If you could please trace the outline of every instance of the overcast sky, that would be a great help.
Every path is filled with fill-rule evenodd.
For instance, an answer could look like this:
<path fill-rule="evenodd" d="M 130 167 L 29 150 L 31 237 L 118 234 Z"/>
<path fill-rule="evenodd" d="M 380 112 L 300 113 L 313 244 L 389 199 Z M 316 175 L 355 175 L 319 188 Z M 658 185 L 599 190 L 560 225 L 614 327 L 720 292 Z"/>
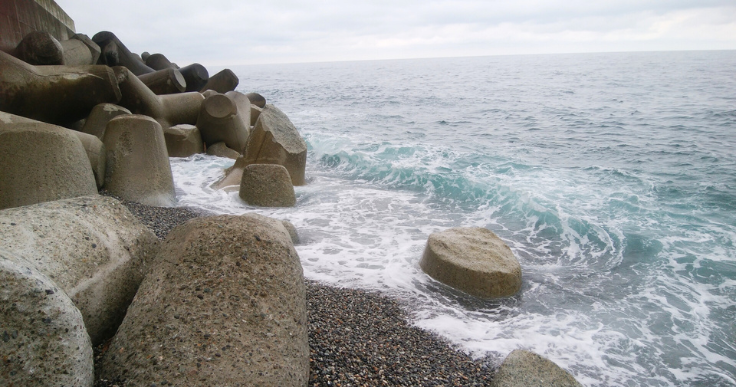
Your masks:
<path fill-rule="evenodd" d="M 732 0 L 450 0 L 380 0 L 366 1 L 344 0 L 263 0 L 258 2 L 238 0 L 55 0 L 75 21 L 77 32 L 91 36 L 102 30 L 112 31 L 133 52 L 163 53 L 171 60 L 181 65 L 196 62 L 209 66 L 278 63 L 523 54 L 670 50 L 705 50 L 736 49 L 736 1 Z"/>

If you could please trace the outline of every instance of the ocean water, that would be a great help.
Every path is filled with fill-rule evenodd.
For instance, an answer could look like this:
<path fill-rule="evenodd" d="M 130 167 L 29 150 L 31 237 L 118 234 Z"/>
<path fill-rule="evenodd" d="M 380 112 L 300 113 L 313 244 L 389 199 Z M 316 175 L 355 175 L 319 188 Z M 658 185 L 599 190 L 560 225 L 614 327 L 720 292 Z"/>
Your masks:
<path fill-rule="evenodd" d="M 240 79 L 239 92 L 257 91 L 286 113 L 308 143 L 307 186 L 297 187 L 297 206 L 289 209 L 263 209 L 246 205 L 236 196 L 208 188 L 233 161 L 201 155 L 171 159 L 179 204 L 230 214 L 255 212 L 293 222 L 303 241 L 297 247 L 307 278 L 337 285 L 381 291 L 402 301 L 417 326 L 436 332 L 469 353 L 499 362 L 511 351 L 521 347 L 542 354 L 574 374 L 579 381 L 588 386 L 736 386 L 736 68 L 736 51 L 516 56 L 355 62 L 234 67 Z M 453 290 L 429 278 L 417 267 L 429 233 L 457 226 L 485 226 L 506 241 L 522 264 L 523 286 L 518 297 L 484 302 Z"/>

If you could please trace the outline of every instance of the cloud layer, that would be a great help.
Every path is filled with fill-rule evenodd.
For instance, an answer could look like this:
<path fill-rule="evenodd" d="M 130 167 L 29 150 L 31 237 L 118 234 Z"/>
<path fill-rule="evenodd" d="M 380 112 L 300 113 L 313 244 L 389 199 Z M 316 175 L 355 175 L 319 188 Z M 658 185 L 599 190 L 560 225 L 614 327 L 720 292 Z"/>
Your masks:
<path fill-rule="evenodd" d="M 134 52 L 160 52 L 179 64 L 198 62 L 208 65 L 221 65 L 405 58 L 577 52 L 726 49 L 736 49 L 736 4 L 731 0 L 670 1 L 638 0 L 601 1 L 491 0 L 422 1 L 410 0 L 338 1 L 334 0 L 246 2 L 236 0 L 116 1 L 56 0 L 75 21 L 77 32 L 93 35 L 100 30 L 112 31 Z"/>

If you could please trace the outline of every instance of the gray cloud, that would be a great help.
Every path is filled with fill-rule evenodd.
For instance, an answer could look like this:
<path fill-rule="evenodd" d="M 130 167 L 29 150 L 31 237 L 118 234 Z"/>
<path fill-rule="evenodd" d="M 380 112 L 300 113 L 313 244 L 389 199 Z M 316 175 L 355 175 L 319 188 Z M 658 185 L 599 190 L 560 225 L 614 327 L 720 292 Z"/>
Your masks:
<path fill-rule="evenodd" d="M 211 65 L 453 56 L 566 52 L 695 49 L 736 49 L 736 5 L 732 0 L 616 1 L 572 1 L 519 0 L 514 1 L 464 0 L 452 1 L 386 0 L 348 2 L 335 0 L 255 2 L 220 0 L 198 1 L 110 1 L 57 0 L 76 22 L 77 31 L 91 35 L 101 30 L 113 31 L 133 51 L 161 52 L 180 64 L 195 62 Z"/>

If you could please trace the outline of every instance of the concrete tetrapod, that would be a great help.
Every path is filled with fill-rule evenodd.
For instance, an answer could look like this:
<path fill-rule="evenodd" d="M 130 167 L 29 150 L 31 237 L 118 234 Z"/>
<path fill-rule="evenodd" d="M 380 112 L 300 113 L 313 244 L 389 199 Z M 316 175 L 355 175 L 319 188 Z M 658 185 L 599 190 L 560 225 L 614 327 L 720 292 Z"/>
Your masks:
<path fill-rule="evenodd" d="M 248 139 L 250 132 L 249 126 L 250 118 L 250 105 L 247 99 L 242 94 L 238 93 L 231 97 L 223 94 L 217 94 L 207 97 L 202 104 L 197 121 L 197 127 L 199 128 L 203 141 L 209 146 L 223 141 L 230 148 L 237 151 L 238 153 L 242 153 Z"/>
<path fill-rule="evenodd" d="M 269 104 L 263 109 L 246 145 L 244 154 L 245 164 L 276 164 L 283 165 L 288 171 L 294 186 L 305 185 L 305 172 L 307 152 L 306 143 L 297 130 L 285 114 L 273 105 Z"/>
<path fill-rule="evenodd" d="M 58 125 L 70 124 L 86 117 L 94 106 L 100 103 L 116 103 L 122 98 L 115 73 L 106 66 L 32 66 L 20 60 L 0 51 L 0 111 L 6 112 Z"/>
<path fill-rule="evenodd" d="M 122 115 L 113 119 L 108 123 L 103 141 L 107 151 L 105 185 L 105 189 L 111 193 L 123 199 L 152 206 L 170 207 L 176 203 L 176 199 L 172 174 L 164 136 L 160 125 L 153 119 L 147 116 L 139 115 Z"/>
<path fill-rule="evenodd" d="M 98 189 L 102 188 L 104 182 L 106 167 L 106 153 L 104 145 L 100 139 L 95 136 L 85 133 L 77 131 L 72 131 L 79 139 L 82 144 L 87 155 L 94 175 L 96 184 Z"/>
<path fill-rule="evenodd" d="M 182 124 L 164 129 L 164 135 L 169 156 L 170 157 L 187 157 L 199 153 L 203 153 L 204 147 L 199 130 L 194 125 Z"/>
<path fill-rule="evenodd" d="M 131 113 L 128 109 L 114 104 L 104 103 L 95 106 L 90 113 L 80 131 L 89 134 L 94 135 L 101 140 L 104 138 L 104 135 L 107 124 L 112 118 L 125 114 L 130 115 Z"/>
<path fill-rule="evenodd" d="M 59 41 L 63 49 L 64 64 L 69 66 L 86 65 L 96 65 L 101 53 L 100 47 L 87 36 L 83 34 L 75 34 L 69 40 Z"/>
<path fill-rule="evenodd" d="M 483 298 L 507 297 L 515 294 L 521 289 L 521 267 L 509 247 L 491 231 L 484 228 L 453 228 L 440 232 L 432 233 L 429 237 L 423 256 L 419 264 L 423 271 L 435 279 L 450 286 L 475 296 Z"/>
<path fill-rule="evenodd" d="M 3 365 L 0 371 L 0 386 L 70 386 L 91 387 L 94 381 L 93 358 L 93 350 L 80 313 L 67 295 L 50 279 L 41 273 L 31 264 L 23 258 L 0 249 L 0 325 L 3 331 L 0 343 L 0 352 L 3 356 Z"/>
<path fill-rule="evenodd" d="M 306 296 L 302 267 L 288 233 L 280 221 L 253 214 L 240 216 L 227 215 L 196 218 L 174 229 L 163 244 L 151 270 L 144 280 L 102 363 L 101 374 L 105 379 L 123 378 L 131 385 L 160 385 L 165 380 L 169 385 L 186 386 L 307 386 L 309 372 L 309 350 L 307 334 Z"/>
<path fill-rule="evenodd" d="M 183 92 L 186 88 L 186 82 L 182 74 L 176 69 L 172 68 L 168 68 L 141 75 L 137 77 L 155 94 L 159 95 L 179 93 Z"/>
<path fill-rule="evenodd" d="M 158 240 L 151 230 L 138 221 L 120 202 L 112 198 L 98 195 L 93 195 L 8 209 L 0 210 L 0 249 L 24 257 L 37 270 L 52 279 L 72 300 L 81 313 L 88 333 L 94 345 L 110 338 L 122 321 L 127 307 L 132 300 L 158 248 Z"/>
<path fill-rule="evenodd" d="M 213 90 L 219 93 L 224 93 L 235 90 L 235 89 L 239 83 L 238 77 L 229 69 L 225 69 L 210 77 L 205 85 L 200 90 L 201 93 L 207 90 Z"/>
<path fill-rule="evenodd" d="M 133 74 L 138 75 L 154 72 L 155 70 L 147 66 L 142 60 L 132 53 L 127 48 L 112 32 L 106 31 L 100 31 L 91 38 L 101 49 L 103 54 L 101 55 L 99 60 L 100 64 L 105 64 L 109 66 L 123 66 L 129 69 Z"/>
<path fill-rule="evenodd" d="M 88 157 L 80 140 L 71 130 L 9 114 L 0 112 L 0 209 L 27 205 L 43 202 L 98 193 L 93 172 Z"/>
<path fill-rule="evenodd" d="M 249 204 L 264 207 L 293 207 L 296 203 L 295 193 L 288 171 L 283 166 L 275 164 L 253 164 L 245 167 L 243 171 L 239 192 L 239 197 Z"/>
<path fill-rule="evenodd" d="M 13 52 L 14 56 L 31 65 L 65 65 L 64 61 L 63 48 L 60 42 L 49 33 L 44 31 L 35 31 L 25 35 Z"/>
<path fill-rule="evenodd" d="M 498 369 L 491 383 L 491 387 L 515 387 L 519 386 L 532 387 L 582 387 L 582 385 L 570 374 L 558 366 L 553 362 L 535 353 L 525 350 L 514 350 L 507 357 Z"/>
<path fill-rule="evenodd" d="M 197 120 L 204 98 L 202 94 L 196 92 L 162 95 L 156 95 L 136 76 L 124 67 L 114 67 L 115 73 L 118 78 L 120 89 L 123 95 L 118 104 L 128 109 L 133 113 L 145 115 L 153 118 L 158 121 L 162 128 L 166 128 L 179 124 L 196 124 Z"/>

